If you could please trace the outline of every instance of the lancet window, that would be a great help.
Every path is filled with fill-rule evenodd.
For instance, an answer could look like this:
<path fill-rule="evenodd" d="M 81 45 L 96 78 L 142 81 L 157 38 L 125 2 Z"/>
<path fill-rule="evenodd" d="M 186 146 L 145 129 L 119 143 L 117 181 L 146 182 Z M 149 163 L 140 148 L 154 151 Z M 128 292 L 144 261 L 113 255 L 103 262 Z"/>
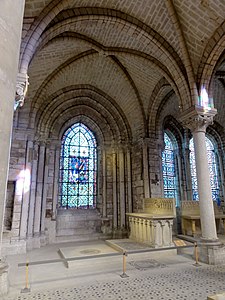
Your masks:
<path fill-rule="evenodd" d="M 88 127 L 81 123 L 76 123 L 66 130 L 62 139 L 60 161 L 60 184 L 59 197 L 60 207 L 67 208 L 95 208 L 96 204 L 96 194 L 97 188 L 96 184 L 97 180 L 97 145 L 95 137 L 91 130 Z"/>
<path fill-rule="evenodd" d="M 164 133 L 164 141 L 165 147 L 163 152 L 162 153 L 162 159 L 163 179 L 164 193 L 164 197 L 169 198 L 176 198 L 177 200 L 177 193 L 176 174 L 175 157 L 173 144 L 171 139 L 167 133 Z"/>
<path fill-rule="evenodd" d="M 210 176 L 210 181 L 212 192 L 212 199 L 218 203 L 220 202 L 219 187 L 219 178 L 218 169 L 215 150 L 215 146 L 213 142 L 206 136 L 206 146 L 207 150 L 208 164 Z M 194 148 L 193 137 L 190 141 L 190 147 L 189 145 L 190 153 L 190 162 L 191 170 L 192 188 L 193 200 L 199 200 L 196 169 L 195 158 Z"/>

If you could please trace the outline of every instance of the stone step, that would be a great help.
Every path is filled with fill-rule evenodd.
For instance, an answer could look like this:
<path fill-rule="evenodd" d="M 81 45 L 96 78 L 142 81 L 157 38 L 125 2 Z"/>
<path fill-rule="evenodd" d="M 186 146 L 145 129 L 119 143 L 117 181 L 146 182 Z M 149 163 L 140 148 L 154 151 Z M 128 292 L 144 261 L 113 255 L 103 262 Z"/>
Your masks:
<path fill-rule="evenodd" d="M 88 235 L 95 234 L 96 232 L 95 228 L 61 228 L 57 230 L 56 235 L 57 236 L 62 236 L 67 235 L 65 236 L 76 235 L 83 235 L 81 234 Z"/>
<path fill-rule="evenodd" d="M 56 236 L 56 243 L 60 243 L 76 241 L 78 242 L 83 241 L 90 241 L 95 240 L 104 239 L 104 235 L 101 233 L 92 233 L 91 235 L 89 234 L 66 235 L 62 236 Z"/>
<path fill-rule="evenodd" d="M 98 221 L 92 220 L 86 220 L 71 222 L 64 222 L 61 220 L 62 221 L 57 221 L 56 228 L 57 229 L 80 229 L 85 228 L 89 229 L 94 228 L 92 229 L 99 228 L 101 226 L 101 222 L 97 220 Z"/>

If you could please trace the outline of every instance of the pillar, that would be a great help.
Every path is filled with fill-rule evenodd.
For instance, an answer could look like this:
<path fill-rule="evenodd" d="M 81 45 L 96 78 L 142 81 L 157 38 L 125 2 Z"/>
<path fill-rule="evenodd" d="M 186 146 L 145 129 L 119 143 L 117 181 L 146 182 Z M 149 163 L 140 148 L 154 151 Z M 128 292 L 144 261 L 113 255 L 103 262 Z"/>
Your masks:
<path fill-rule="evenodd" d="M 0 260 L 1 258 L 2 233 L 3 229 L 3 221 L 7 184 L 8 170 L 11 141 L 11 136 L 13 116 L 16 85 L 16 80 L 18 69 L 18 62 L 21 38 L 23 15 L 25 0 L 16 1 L 14 0 L 0 0 L 0 19 L 1 27 L 0 31 L 1 35 L 0 44 L 0 97 L 1 101 L 0 118 L 0 131 L 1 151 L 0 170 L 1 174 L 0 179 Z M 8 289 L 7 280 L 6 264 L 2 261 L 0 261 L 0 295 L 6 294 Z"/>
<path fill-rule="evenodd" d="M 28 226 L 28 233 L 27 231 L 28 237 L 32 238 L 33 236 L 33 227 L 34 217 L 35 199 L 36 186 L 37 176 L 37 170 L 38 156 L 38 152 L 39 146 L 37 142 L 36 140 L 33 144 L 33 155 L 32 164 L 31 177 L 30 194 L 29 207 Z"/>
<path fill-rule="evenodd" d="M 192 186 L 191 175 L 190 158 L 190 153 L 189 144 L 190 140 L 188 137 L 188 129 L 185 129 L 184 138 L 185 136 L 184 149 L 184 162 L 185 166 L 186 190 L 186 197 L 184 197 L 184 200 L 192 200 Z"/>
<path fill-rule="evenodd" d="M 124 159 L 124 154 L 123 149 L 120 149 L 119 152 L 119 177 L 120 183 L 119 181 L 120 199 L 120 226 L 121 228 L 125 228 L 125 211 L 126 207 L 125 206 L 125 176 Z"/>
<path fill-rule="evenodd" d="M 56 220 L 56 218 L 57 212 L 56 214 L 58 199 L 58 189 L 59 173 L 60 155 L 61 145 L 56 145 L 55 151 L 54 164 L 54 175 L 53 192 L 53 196 L 52 213 L 52 220 Z"/>
<path fill-rule="evenodd" d="M 46 146 L 45 160 L 44 167 L 44 172 L 43 189 L 42 203 L 41 216 L 41 235 L 44 235 L 45 233 L 45 225 L 46 207 L 47 197 L 48 179 L 49 161 L 49 143 L 47 143 Z"/>
<path fill-rule="evenodd" d="M 113 150 L 112 159 L 112 169 L 113 187 L 113 226 L 115 230 L 118 226 L 118 207 L 117 202 L 118 204 L 117 195 L 117 158 L 115 150 Z"/>
<path fill-rule="evenodd" d="M 22 205 L 22 210 L 20 230 L 20 238 L 25 239 L 27 235 L 28 216 L 29 206 L 29 202 L 31 183 L 30 178 L 31 180 L 31 169 L 32 165 L 33 149 L 33 141 L 27 141 L 26 152 L 26 158 L 24 174 L 23 196 Z"/>
<path fill-rule="evenodd" d="M 149 198 L 150 196 L 150 192 L 149 175 L 149 169 L 148 152 L 148 139 L 145 139 L 143 142 L 143 172 L 144 190 L 144 198 Z"/>
<path fill-rule="evenodd" d="M 127 149 L 126 155 L 127 165 L 127 190 L 128 206 L 128 212 L 131 213 L 132 211 L 132 190 L 131 173 L 131 158 L 130 149 Z"/>
<path fill-rule="evenodd" d="M 106 153 L 105 149 L 103 149 L 102 154 L 103 168 L 102 166 L 103 170 L 103 192 L 102 190 L 103 198 L 103 204 L 102 202 L 103 208 L 102 206 L 103 212 L 103 218 L 107 217 L 107 170 Z"/>
<path fill-rule="evenodd" d="M 43 185 L 44 173 L 45 153 L 45 144 L 44 142 L 40 142 L 39 151 L 38 164 L 37 177 L 36 190 L 35 205 L 34 224 L 34 234 L 35 236 L 39 236 L 40 232 L 41 218 L 42 198 L 43 194 Z"/>
<path fill-rule="evenodd" d="M 185 125 L 191 129 L 193 136 L 195 154 L 196 168 L 198 188 L 199 199 L 200 213 L 201 224 L 202 238 L 203 241 L 218 241 L 216 227 L 212 196 L 210 181 L 210 176 L 208 166 L 207 151 L 206 147 L 205 138 L 206 129 L 208 125 L 212 124 L 214 115 L 217 113 L 215 109 L 208 110 L 204 110 L 204 108 L 194 107 L 187 115 L 182 117 L 184 125 Z"/>

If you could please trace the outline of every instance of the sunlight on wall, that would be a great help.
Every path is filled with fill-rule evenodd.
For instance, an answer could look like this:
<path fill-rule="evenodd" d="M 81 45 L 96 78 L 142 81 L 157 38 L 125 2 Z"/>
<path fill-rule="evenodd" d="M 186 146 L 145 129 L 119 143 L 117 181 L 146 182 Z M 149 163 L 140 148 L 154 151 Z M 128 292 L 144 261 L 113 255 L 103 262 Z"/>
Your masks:
<path fill-rule="evenodd" d="M 30 188 L 30 177 L 31 179 L 30 170 L 28 169 L 24 170 L 22 170 L 19 174 L 17 181 L 17 192 L 20 194 L 24 194 L 28 192 Z"/>
<path fill-rule="evenodd" d="M 199 102 L 198 104 L 204 108 L 208 110 L 209 109 L 213 108 L 213 99 L 208 97 L 208 94 L 204 86 L 201 88 L 201 92 L 199 98 Z"/>

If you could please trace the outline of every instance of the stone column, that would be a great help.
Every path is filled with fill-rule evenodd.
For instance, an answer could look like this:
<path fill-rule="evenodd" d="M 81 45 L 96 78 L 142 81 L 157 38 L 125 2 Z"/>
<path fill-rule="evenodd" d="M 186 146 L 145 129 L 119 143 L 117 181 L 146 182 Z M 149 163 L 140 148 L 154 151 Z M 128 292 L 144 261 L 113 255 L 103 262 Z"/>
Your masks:
<path fill-rule="evenodd" d="M 45 154 L 45 144 L 44 142 L 40 142 L 39 151 L 38 164 L 37 179 L 36 190 L 35 205 L 34 224 L 34 234 L 35 236 L 39 236 L 40 232 L 41 218 L 41 209 L 42 205 L 43 187 L 44 172 Z"/>
<path fill-rule="evenodd" d="M 45 233 L 45 225 L 46 207 L 47 196 L 48 178 L 49 160 L 49 143 L 47 143 L 46 146 L 45 158 L 44 171 L 43 189 L 42 201 L 41 218 L 41 235 L 43 236 Z"/>
<path fill-rule="evenodd" d="M 150 196 L 150 191 L 149 174 L 149 168 L 148 151 L 148 145 L 149 141 L 150 140 L 146 139 L 144 140 L 143 141 L 143 172 L 144 190 L 144 196 L 145 198 L 149 198 Z"/>
<path fill-rule="evenodd" d="M 52 220 L 56 220 L 56 215 L 58 199 L 58 187 L 59 175 L 59 171 L 60 155 L 61 145 L 56 145 L 55 151 L 54 166 L 54 174 L 53 191 L 53 196 L 52 213 Z"/>
<path fill-rule="evenodd" d="M 206 110 L 196 106 L 184 116 L 182 118 L 184 125 L 190 128 L 192 132 L 193 136 L 194 146 L 195 152 L 196 168 L 198 187 L 201 223 L 202 239 L 204 241 L 216 241 L 218 240 L 217 236 L 215 218 L 213 204 L 208 165 L 207 152 L 205 140 L 205 135 L 206 129 L 208 125 L 212 124 L 214 115 L 216 114 L 216 109 Z"/>
<path fill-rule="evenodd" d="M 103 214 L 103 218 L 107 217 L 107 187 L 106 189 L 107 183 L 107 170 L 106 155 L 106 151 L 107 150 L 103 149 L 102 154 L 102 158 L 103 164 L 102 168 L 103 174 L 103 192 L 102 190 L 103 197 L 102 210 Z"/>
<path fill-rule="evenodd" d="M 18 69 L 18 62 L 20 45 L 24 6 L 25 0 L 16 1 L 14 0 L 0 0 L 0 22 L 1 26 L 0 29 L 1 33 L 0 46 L 0 97 L 1 101 L 0 118 L 0 136 L 1 146 L 0 155 L 1 153 L 0 168 L 1 173 L 0 180 L 0 260 L 1 258 L 2 233 L 3 229 L 3 221 L 5 202 L 7 186 L 8 168 L 10 152 L 11 135 L 16 85 L 16 80 Z M 0 264 L 0 296 L 8 292 L 7 278 L 6 265 L 1 259 Z"/>
<path fill-rule="evenodd" d="M 131 173 L 131 158 L 130 149 L 127 149 L 126 155 L 127 165 L 127 191 L 128 207 L 128 212 L 131 213 L 132 211 L 132 190 Z"/>
<path fill-rule="evenodd" d="M 119 181 L 120 199 L 120 223 L 121 229 L 124 228 L 125 228 L 125 176 L 124 159 L 124 154 L 123 149 L 120 149 L 119 152 L 119 177 L 120 183 Z"/>
<path fill-rule="evenodd" d="M 24 177 L 23 196 L 22 208 L 21 217 L 20 234 L 20 238 L 25 239 L 27 235 L 28 214 L 29 210 L 29 203 L 31 183 L 31 170 L 32 166 L 33 150 L 33 141 L 27 141 L 26 154 L 26 160 L 24 173 Z"/>
<path fill-rule="evenodd" d="M 112 159 L 112 168 L 113 186 L 113 226 L 115 230 L 118 226 L 118 216 L 117 193 L 117 159 L 115 150 L 113 150 Z"/>
<path fill-rule="evenodd" d="M 192 200 L 192 186 L 191 175 L 190 158 L 190 153 L 189 144 L 190 140 L 188 137 L 188 129 L 185 129 L 184 138 L 185 136 L 184 149 L 184 162 L 185 166 L 186 190 L 186 199 L 184 197 L 184 200 L 188 200 Z"/>
<path fill-rule="evenodd" d="M 34 142 L 33 153 L 32 166 L 31 177 L 30 194 L 29 207 L 28 226 L 28 231 L 27 233 L 29 238 L 32 238 L 33 236 L 33 228 L 34 216 L 35 198 L 36 187 L 37 173 L 38 154 L 39 145 L 36 141 Z"/>

